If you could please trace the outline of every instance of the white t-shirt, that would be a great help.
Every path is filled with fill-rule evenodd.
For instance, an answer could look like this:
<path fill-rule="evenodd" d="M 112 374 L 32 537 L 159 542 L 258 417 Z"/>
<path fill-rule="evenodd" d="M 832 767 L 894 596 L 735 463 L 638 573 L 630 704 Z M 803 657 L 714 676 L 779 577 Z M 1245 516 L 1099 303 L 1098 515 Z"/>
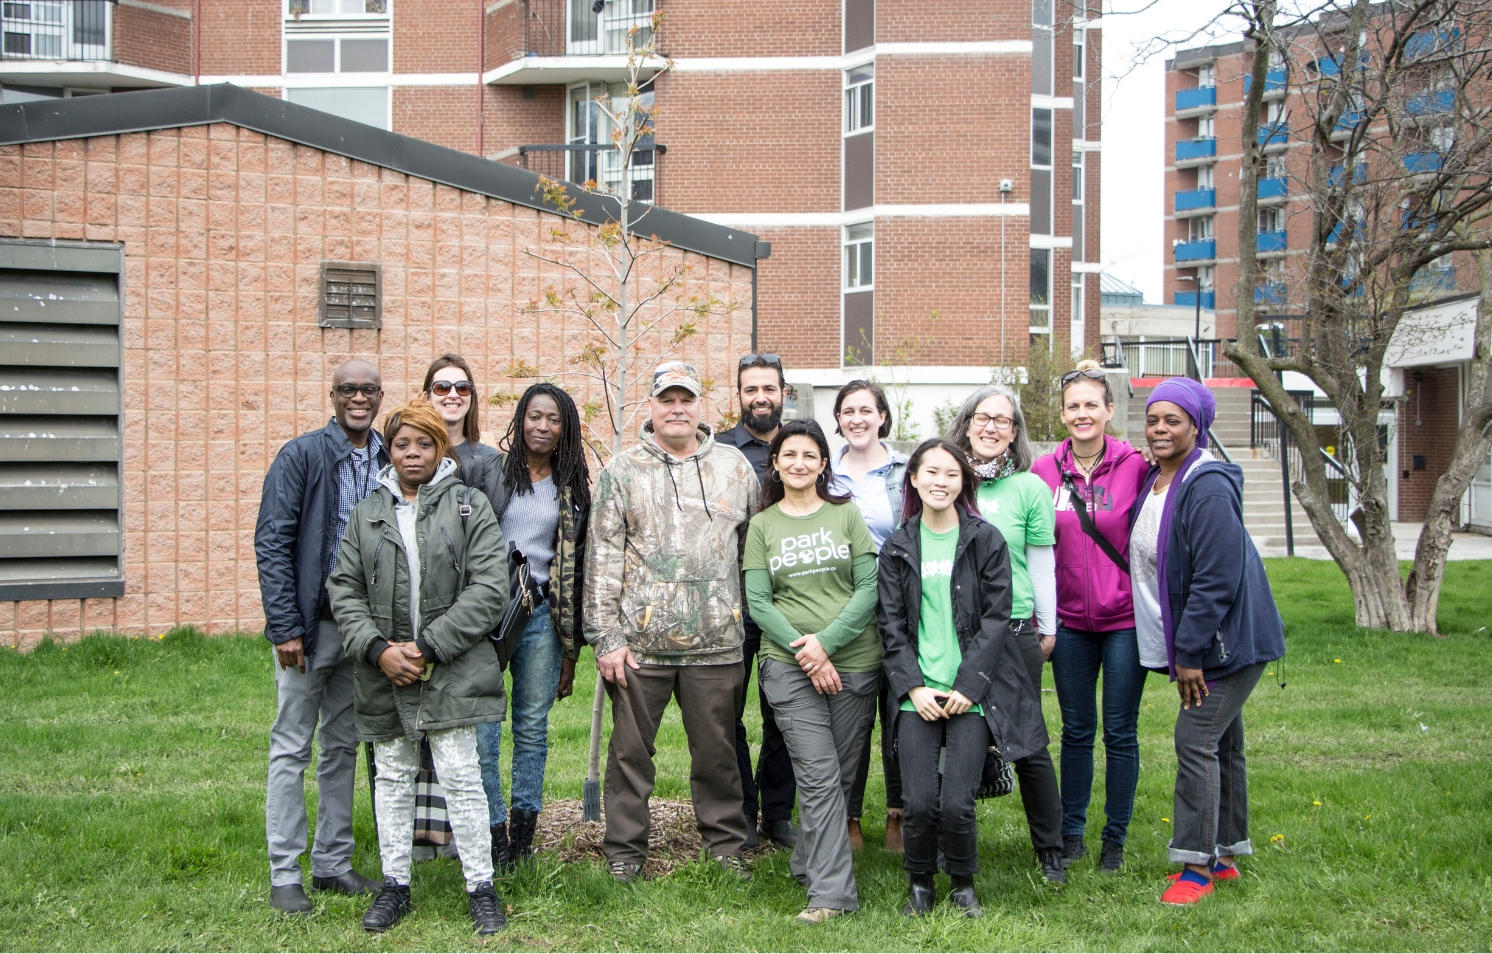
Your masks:
<path fill-rule="evenodd" d="M 1130 543 L 1131 584 L 1140 663 L 1148 668 L 1165 669 L 1169 663 L 1166 649 L 1160 600 L 1158 561 L 1160 545 L 1159 535 L 1161 519 L 1169 489 L 1170 485 L 1158 493 L 1148 493 L 1133 527 Z"/>

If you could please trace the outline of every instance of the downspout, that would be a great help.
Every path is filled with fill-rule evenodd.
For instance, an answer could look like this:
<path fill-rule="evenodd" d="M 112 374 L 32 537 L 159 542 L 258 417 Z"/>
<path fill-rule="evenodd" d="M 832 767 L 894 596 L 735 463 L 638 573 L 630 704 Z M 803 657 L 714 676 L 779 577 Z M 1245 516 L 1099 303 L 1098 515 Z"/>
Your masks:
<path fill-rule="evenodd" d="M 752 352 L 756 352 L 758 345 L 759 316 L 758 311 L 758 282 L 759 262 L 769 258 L 771 253 L 771 242 L 756 241 L 754 247 L 754 259 L 752 275 L 752 290 L 751 313 L 752 317 L 751 336 L 751 346 Z"/>
<path fill-rule="evenodd" d="M 477 124 L 477 156 L 485 156 L 484 123 L 484 101 L 483 72 L 485 64 L 485 8 L 486 0 L 478 0 L 479 12 L 479 39 L 477 85 L 477 105 L 478 109 Z"/>
<path fill-rule="evenodd" d="M 201 8 L 201 0 L 194 0 L 193 11 L 193 63 L 194 85 L 201 86 L 200 77 L 201 73 L 200 66 Z"/>

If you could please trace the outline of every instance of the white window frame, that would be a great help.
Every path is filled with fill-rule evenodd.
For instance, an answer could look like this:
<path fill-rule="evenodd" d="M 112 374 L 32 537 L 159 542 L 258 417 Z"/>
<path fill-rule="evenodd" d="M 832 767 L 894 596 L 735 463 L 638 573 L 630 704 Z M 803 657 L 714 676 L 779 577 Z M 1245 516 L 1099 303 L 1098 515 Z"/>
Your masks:
<path fill-rule="evenodd" d="M 841 258 L 841 267 L 842 273 L 841 288 L 843 292 L 856 292 L 873 291 L 876 268 L 875 255 L 874 220 L 846 224 L 842 229 L 841 238 L 842 251 Z M 850 273 L 850 250 L 855 248 L 857 262 L 861 260 L 860 248 L 870 246 L 871 281 L 852 285 Z M 870 236 L 851 238 L 850 234 L 852 229 L 857 229 L 868 226 L 871 230 Z"/>
<path fill-rule="evenodd" d="M 1192 217 L 1188 221 L 1188 242 L 1195 242 L 1215 240 L 1213 216 L 1205 215 Z"/>
<path fill-rule="evenodd" d="M 1215 69 L 1213 65 L 1208 65 L 1197 68 L 1197 88 L 1211 88 L 1215 86 Z"/>
<path fill-rule="evenodd" d="M 1083 80 L 1086 74 L 1086 31 L 1075 25 L 1072 32 L 1072 42 L 1074 50 L 1073 71 L 1073 79 L 1078 80 Z"/>
<path fill-rule="evenodd" d="M 359 81 L 346 84 L 360 87 L 382 85 L 378 82 L 363 82 L 362 78 L 390 77 L 393 55 L 391 34 L 369 33 L 316 32 L 308 35 L 302 33 L 287 35 L 282 38 L 282 73 L 292 85 L 315 85 L 319 87 L 342 84 L 324 82 L 327 77 L 356 77 Z M 385 70 L 348 73 L 343 73 L 341 57 L 343 40 L 384 40 L 388 45 L 388 57 Z M 333 41 L 333 70 L 329 72 L 290 72 L 288 68 L 288 47 L 291 42 L 303 42 Z M 296 82 L 301 77 L 316 77 L 321 78 L 314 84 Z"/>
<path fill-rule="evenodd" d="M 298 23 L 354 19 L 363 20 L 391 20 L 393 0 L 384 0 L 385 12 L 381 13 L 333 13 L 329 14 L 305 13 L 298 18 Z M 286 21 L 297 22 L 297 18 L 290 12 L 291 0 L 283 0 L 282 7 L 283 16 Z"/>
<path fill-rule="evenodd" d="M 1037 325 L 1033 320 L 1030 324 L 1029 334 L 1051 335 L 1053 331 L 1052 323 L 1054 306 L 1053 279 L 1055 256 L 1052 249 L 1048 248 L 1038 249 L 1033 247 L 1030 251 L 1033 255 L 1039 252 L 1045 253 L 1046 259 L 1046 287 L 1044 304 L 1031 301 L 1028 307 L 1028 314 L 1043 310 L 1046 316 L 1044 327 Z"/>
<path fill-rule="evenodd" d="M 874 131 L 875 125 L 874 90 L 874 61 L 843 71 L 844 107 L 842 135 L 846 136 L 857 135 Z M 863 110 L 864 100 L 868 96 L 870 106 L 870 123 L 857 126 Z M 850 76 L 864 70 L 870 71 L 868 76 L 852 81 Z"/>
<path fill-rule="evenodd" d="M 386 108 L 383 129 L 392 131 L 392 86 L 386 82 L 321 82 L 288 83 L 281 89 L 281 99 L 290 101 L 289 93 L 298 90 L 321 89 L 381 89 L 386 91 Z M 331 74 L 293 74 L 298 77 L 326 77 Z M 378 76 L 380 74 L 349 74 L 358 77 Z"/>
<path fill-rule="evenodd" d="M 1086 170 L 1085 153 L 1074 149 L 1072 167 L 1073 171 L 1072 202 L 1073 206 L 1081 206 L 1085 203 L 1086 191 Z"/>
<path fill-rule="evenodd" d="M 1215 168 L 1211 165 L 1201 165 L 1196 168 L 1197 178 L 1197 190 L 1207 190 L 1215 188 Z"/>

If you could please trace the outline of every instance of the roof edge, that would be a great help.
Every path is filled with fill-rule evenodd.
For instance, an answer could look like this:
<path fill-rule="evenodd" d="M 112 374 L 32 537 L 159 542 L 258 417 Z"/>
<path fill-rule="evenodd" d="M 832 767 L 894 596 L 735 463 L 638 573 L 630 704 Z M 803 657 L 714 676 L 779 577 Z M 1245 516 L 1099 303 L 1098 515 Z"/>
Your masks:
<path fill-rule="evenodd" d="M 229 84 L 221 84 L 119 93 L 103 96 L 34 101 L 0 106 L 0 146 L 142 132 L 224 122 L 271 136 L 530 208 L 563 215 L 537 191 L 539 176 L 526 170 L 346 119 Z M 755 268 L 758 236 L 657 207 L 650 207 L 632 227 L 633 234 L 651 236 L 683 250 Z M 596 226 L 616 219 L 617 206 L 613 198 L 577 189 L 572 193 L 580 220 Z"/>

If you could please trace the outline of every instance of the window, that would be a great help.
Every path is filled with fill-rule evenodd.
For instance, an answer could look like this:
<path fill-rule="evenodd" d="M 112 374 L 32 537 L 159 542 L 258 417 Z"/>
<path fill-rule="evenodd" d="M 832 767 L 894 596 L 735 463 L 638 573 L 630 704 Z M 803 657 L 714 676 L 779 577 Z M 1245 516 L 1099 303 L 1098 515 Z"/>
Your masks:
<path fill-rule="evenodd" d="M 872 222 L 847 226 L 844 231 L 843 243 L 845 251 L 844 286 L 846 290 L 873 288 L 873 243 L 874 226 Z"/>
<path fill-rule="evenodd" d="M 1086 35 L 1082 30 L 1074 29 L 1073 34 L 1074 68 L 1073 77 L 1079 79 L 1084 77 L 1086 42 Z"/>
<path fill-rule="evenodd" d="M 1215 138 L 1215 126 L 1213 117 L 1208 116 L 1197 119 L 1197 133 L 1196 138 L 1201 139 L 1208 139 Z"/>
<path fill-rule="evenodd" d="M 1203 292 L 1213 291 L 1214 271 L 1214 266 L 1199 266 L 1196 271 L 1199 286 Z"/>
<path fill-rule="evenodd" d="M 601 6 L 587 0 L 569 0 L 568 35 L 566 50 L 573 55 L 618 54 L 628 50 L 628 32 L 635 26 L 638 31 L 633 41 L 639 49 L 651 42 L 651 24 L 656 0 L 608 0 Z M 555 3 L 562 11 L 563 3 Z M 540 17 L 536 11 L 533 16 Z"/>
<path fill-rule="evenodd" d="M 1258 209 L 1258 233 L 1283 231 L 1285 228 L 1284 209 L 1276 206 Z"/>
<path fill-rule="evenodd" d="M 1070 340 L 1071 351 L 1075 355 L 1081 354 L 1084 349 L 1085 329 L 1084 290 L 1081 280 L 1082 275 L 1074 275 L 1075 280 L 1071 287 L 1071 302 L 1072 306 Z"/>
<path fill-rule="evenodd" d="M 1051 333 L 1051 297 L 1050 293 L 1051 249 L 1030 249 L 1030 333 Z"/>
<path fill-rule="evenodd" d="M 1053 163 L 1052 120 L 1053 110 L 1044 108 L 1033 108 L 1031 112 L 1032 117 L 1031 148 L 1031 195 L 1030 228 L 1032 234 L 1052 235 L 1052 167 Z"/>
<path fill-rule="evenodd" d="M 287 14 L 294 19 L 304 15 L 346 16 L 351 15 L 388 15 L 388 0 L 288 0 Z"/>
<path fill-rule="evenodd" d="M 389 110 L 389 88 L 381 87 L 285 88 L 284 97 L 287 101 L 319 110 L 357 122 L 383 129 L 390 129 Z"/>
<path fill-rule="evenodd" d="M 331 328 L 381 328 L 381 265 L 374 263 L 359 263 L 323 261 L 320 266 L 319 326 Z"/>
<path fill-rule="evenodd" d="M 1052 110 L 1041 108 L 1032 109 L 1032 151 L 1031 162 L 1033 166 L 1051 167 L 1052 163 Z"/>
<path fill-rule="evenodd" d="M 1053 45 L 1053 12 L 1054 0 L 1033 0 L 1032 7 L 1033 39 L 1032 66 L 1032 94 L 1053 96 L 1053 70 L 1054 66 Z"/>
<path fill-rule="evenodd" d="M 1283 284 L 1285 279 L 1285 260 L 1280 257 L 1261 262 L 1260 271 L 1261 280 L 1270 284 Z"/>
<path fill-rule="evenodd" d="M 291 39 L 286 41 L 286 73 L 351 73 L 366 72 L 385 73 L 389 71 L 389 40 L 385 38 L 371 39 L 361 38 Z"/>
<path fill-rule="evenodd" d="M 568 154 L 568 167 L 562 174 L 569 181 L 580 183 L 595 181 L 601 189 L 615 194 L 622 188 L 623 174 L 620 151 L 610 147 L 613 142 L 611 121 L 601 109 L 598 99 L 609 96 L 608 110 L 620 114 L 628 108 L 627 84 L 618 82 L 609 83 L 591 82 L 573 85 L 569 91 L 569 113 L 567 117 L 567 141 L 572 147 Z M 633 154 L 632 167 L 627 178 L 631 185 L 631 198 L 638 201 L 653 202 L 656 154 L 652 148 L 640 148 L 647 140 L 643 139 Z M 650 90 L 638 94 L 639 108 L 651 109 L 655 94 Z M 608 148 L 594 149 L 572 148 L 581 146 L 602 146 Z"/>
<path fill-rule="evenodd" d="M 1188 220 L 1189 238 L 1190 242 L 1207 241 L 1213 239 L 1213 216 L 1197 216 Z"/>
<path fill-rule="evenodd" d="M 1072 161 L 1073 182 L 1072 187 L 1072 199 L 1075 204 L 1083 202 L 1084 196 L 1084 153 L 1074 151 Z"/>
<path fill-rule="evenodd" d="M 846 134 L 856 133 L 871 130 L 874 124 L 873 92 L 874 88 L 874 64 L 869 64 L 845 72 L 845 105 L 844 130 Z"/>
<path fill-rule="evenodd" d="M 1196 167 L 1197 179 L 1197 184 L 1196 188 L 1200 190 L 1214 189 L 1214 181 L 1215 167 L 1208 165 Z"/>
<path fill-rule="evenodd" d="M 1209 65 L 1197 68 L 1197 84 L 1198 88 L 1209 88 L 1215 86 L 1215 70 L 1213 66 Z"/>
<path fill-rule="evenodd" d="M 1272 178 L 1287 178 L 1287 157 L 1282 154 L 1267 157 L 1265 161 L 1265 177 Z"/>
<path fill-rule="evenodd" d="M 3 18 L 3 53 L 5 57 L 72 60 L 109 60 L 109 26 L 114 4 L 103 0 L 33 0 L 29 2 L 5 1 L 0 7 Z"/>
<path fill-rule="evenodd" d="M 1267 103 L 1265 121 L 1270 124 L 1276 124 L 1283 120 L 1285 115 L 1283 100 L 1275 100 Z"/>

